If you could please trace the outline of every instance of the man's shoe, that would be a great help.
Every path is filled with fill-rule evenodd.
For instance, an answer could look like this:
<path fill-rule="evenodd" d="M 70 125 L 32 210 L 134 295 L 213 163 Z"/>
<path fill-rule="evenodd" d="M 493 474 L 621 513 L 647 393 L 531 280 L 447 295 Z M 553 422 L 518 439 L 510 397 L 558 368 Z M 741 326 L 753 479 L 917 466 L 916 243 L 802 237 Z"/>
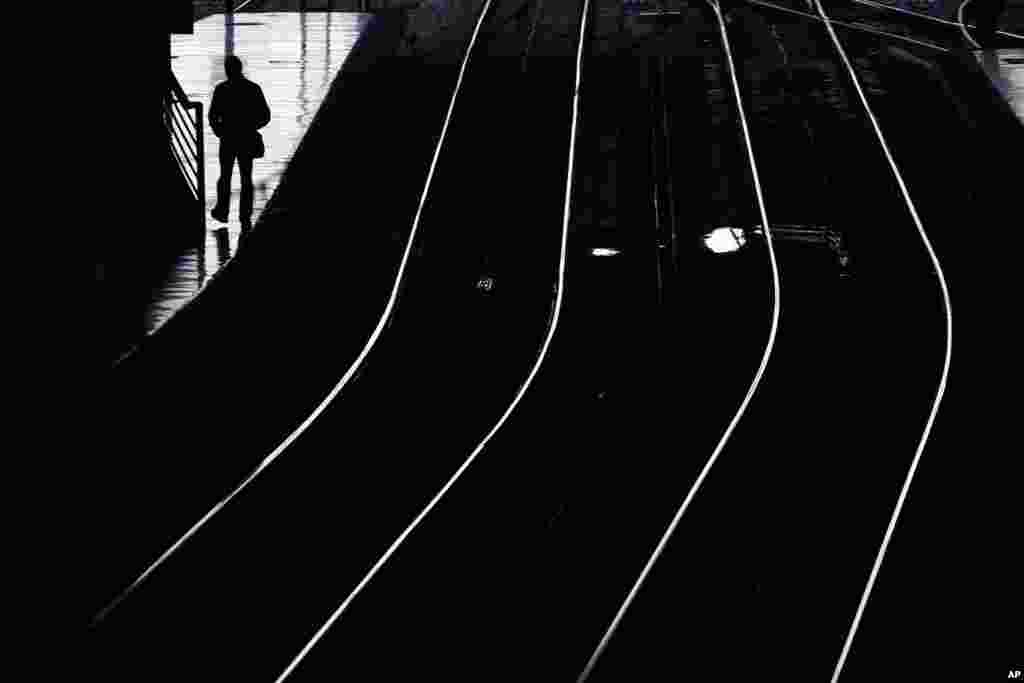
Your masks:
<path fill-rule="evenodd" d="M 211 211 L 211 216 L 219 222 L 224 223 L 228 223 L 228 212 L 225 210 L 219 210 L 215 208 L 215 209 Z"/>

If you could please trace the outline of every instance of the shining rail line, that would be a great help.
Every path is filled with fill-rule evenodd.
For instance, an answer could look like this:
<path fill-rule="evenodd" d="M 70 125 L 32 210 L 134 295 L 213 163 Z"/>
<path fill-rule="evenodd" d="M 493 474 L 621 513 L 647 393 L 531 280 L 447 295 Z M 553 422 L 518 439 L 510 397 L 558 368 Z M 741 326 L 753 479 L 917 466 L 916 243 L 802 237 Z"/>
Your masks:
<path fill-rule="evenodd" d="M 296 440 L 305 430 L 309 428 L 357 373 L 391 319 L 402 284 L 423 211 L 446 135 L 453 110 L 461 85 L 467 59 L 476 37 L 475 31 L 466 53 L 458 79 L 450 101 L 440 137 L 436 146 L 396 277 L 387 304 L 369 339 L 357 357 L 336 384 L 302 423 L 278 446 L 233 490 L 214 506 L 149 566 L 125 589 L 111 602 L 93 617 L 92 625 L 98 624 L 172 555 L 177 551 L 236 496 L 250 484 Z M 249 4 L 249 0 L 237 9 Z"/>
<path fill-rule="evenodd" d="M 753 380 L 737 411 L 702 469 L 600 641 L 577 680 L 581 683 L 587 680 L 642 586 L 665 548 L 687 509 L 723 450 L 758 388 L 775 344 L 779 323 L 781 304 L 780 276 L 750 134 L 724 19 L 717 0 L 708 0 L 716 16 L 725 55 L 727 60 L 748 157 L 750 164 L 772 270 L 773 298 L 772 320 L 766 346 Z"/>
<path fill-rule="evenodd" d="M 957 14 L 957 22 L 965 39 L 969 41 L 975 48 L 979 49 L 982 47 L 967 30 L 967 24 L 965 23 L 963 14 L 965 8 L 970 1 L 971 0 L 963 0 L 958 7 Z"/>
<path fill-rule="evenodd" d="M 916 44 L 947 53 L 946 47 L 848 22 L 834 21 L 827 15 L 820 0 L 808 0 L 816 15 L 761 0 L 744 0 L 748 3 L 796 15 L 823 24 L 847 71 L 899 187 L 903 199 L 938 278 L 945 314 L 945 354 L 939 380 L 924 428 L 920 436 L 831 677 L 832 683 L 839 680 L 922 456 L 946 390 L 952 355 L 952 318 L 950 294 L 944 273 L 892 152 L 851 61 L 837 35 L 835 26 Z M 276 683 L 286 680 L 345 612 L 476 460 L 516 410 L 547 357 L 559 323 L 566 285 L 567 251 L 586 32 L 591 11 L 591 0 L 583 0 L 575 60 L 575 74 L 557 279 L 545 336 L 534 364 L 499 419 L 420 512 L 407 525 L 277 677 Z M 781 319 L 781 290 L 780 273 L 751 135 L 724 15 L 718 0 L 706 0 L 715 16 L 734 96 L 772 272 L 772 317 L 765 347 L 752 380 L 735 413 L 674 514 L 577 679 L 578 683 L 584 683 L 591 675 L 621 623 L 752 402 L 775 349 Z M 111 602 L 93 617 L 93 626 L 101 621 L 278 458 L 313 424 L 357 374 L 393 319 L 424 209 L 470 59 L 481 49 L 478 39 L 485 22 L 494 13 L 494 0 L 485 0 L 462 58 L 457 78 L 387 304 L 366 344 L 346 371 L 316 407 L 248 476 L 182 535 Z M 858 4 L 898 12 L 964 29 L 966 24 L 948 20 L 865 0 L 850 0 Z M 239 3 L 236 12 L 250 5 L 252 0 Z M 1000 31 L 1003 36 L 1024 37 Z M 537 24 L 535 18 L 529 41 Z"/>
<path fill-rule="evenodd" d="M 313 636 L 274 682 L 280 683 L 288 677 L 386 563 L 406 539 L 439 502 L 479 455 L 515 409 L 541 367 L 557 328 L 564 292 L 568 236 L 577 127 L 584 41 L 590 0 L 584 0 L 576 58 L 576 73 L 573 94 L 572 124 L 569 143 L 565 198 L 564 202 L 557 285 L 554 296 L 553 309 L 546 336 L 536 362 L 510 405 L 484 438 L 445 484 L 417 516 L 382 555 L 362 579 Z M 478 34 L 493 0 L 486 0 L 463 61 L 459 78 L 460 83 Z"/>
<path fill-rule="evenodd" d="M 958 9 L 958 17 L 959 21 L 953 21 L 943 18 L 895 6 L 891 6 L 870 0 L 849 0 L 850 2 L 888 11 L 900 13 L 912 16 L 919 19 L 963 28 L 967 26 L 973 27 L 973 25 L 965 24 L 962 20 L 962 12 L 964 3 L 962 3 Z M 997 30 L 997 34 L 1024 40 L 1024 36 L 1001 30 Z"/>
<path fill-rule="evenodd" d="M 949 53 L 949 49 L 933 43 L 891 33 L 872 28 L 855 23 L 833 21 L 834 24 L 850 30 L 902 41 Z M 766 7 L 781 12 L 792 14 L 818 22 L 824 23 L 820 16 L 787 7 L 762 0 L 743 0 L 748 4 Z"/>
<path fill-rule="evenodd" d="M 866 97 L 846 52 L 838 39 L 831 22 L 819 0 L 813 1 L 848 72 L 898 183 L 901 193 L 931 260 L 941 289 L 946 315 L 946 346 L 944 362 L 934 401 L 921 437 L 886 530 L 832 676 L 832 683 L 838 681 L 864 612 L 899 516 L 905 503 L 908 491 L 918 466 L 945 391 L 951 361 L 952 345 L 952 313 L 948 287 L 941 266 L 929 240 L 912 199 L 876 117 Z"/>

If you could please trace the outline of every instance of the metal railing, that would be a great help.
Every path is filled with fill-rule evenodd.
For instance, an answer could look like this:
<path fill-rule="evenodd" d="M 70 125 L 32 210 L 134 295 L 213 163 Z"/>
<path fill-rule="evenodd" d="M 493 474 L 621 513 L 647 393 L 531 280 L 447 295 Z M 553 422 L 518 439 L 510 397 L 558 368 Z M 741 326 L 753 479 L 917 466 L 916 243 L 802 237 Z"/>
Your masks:
<path fill-rule="evenodd" d="M 205 226 L 205 170 L 203 118 L 203 108 L 201 103 L 189 101 L 173 72 L 168 70 L 168 86 L 165 90 L 162 111 L 164 124 L 167 131 L 170 149 L 182 175 L 198 205 L 198 216 Z"/>

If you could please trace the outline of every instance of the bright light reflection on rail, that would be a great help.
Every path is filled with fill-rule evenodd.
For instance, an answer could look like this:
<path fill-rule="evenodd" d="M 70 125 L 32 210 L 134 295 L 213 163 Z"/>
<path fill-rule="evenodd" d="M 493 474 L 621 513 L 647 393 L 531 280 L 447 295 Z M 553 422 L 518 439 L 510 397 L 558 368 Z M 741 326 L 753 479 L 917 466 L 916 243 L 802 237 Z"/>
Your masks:
<path fill-rule="evenodd" d="M 713 253 L 727 253 L 737 251 L 746 243 L 746 239 L 743 229 L 728 227 L 720 227 L 705 235 L 704 243 Z"/>

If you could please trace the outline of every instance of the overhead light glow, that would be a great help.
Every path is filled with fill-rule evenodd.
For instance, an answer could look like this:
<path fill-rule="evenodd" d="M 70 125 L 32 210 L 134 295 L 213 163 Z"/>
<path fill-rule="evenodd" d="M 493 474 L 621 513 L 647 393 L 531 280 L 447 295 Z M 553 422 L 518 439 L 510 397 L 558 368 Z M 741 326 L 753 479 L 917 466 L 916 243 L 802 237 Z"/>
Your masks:
<path fill-rule="evenodd" d="M 619 254 L 621 252 L 617 249 L 611 248 L 591 248 L 591 254 L 595 256 L 610 256 Z"/>
<path fill-rule="evenodd" d="M 713 253 L 726 253 L 736 251 L 746 243 L 746 238 L 742 229 L 738 228 L 724 227 L 720 227 L 705 235 L 705 244 Z"/>

